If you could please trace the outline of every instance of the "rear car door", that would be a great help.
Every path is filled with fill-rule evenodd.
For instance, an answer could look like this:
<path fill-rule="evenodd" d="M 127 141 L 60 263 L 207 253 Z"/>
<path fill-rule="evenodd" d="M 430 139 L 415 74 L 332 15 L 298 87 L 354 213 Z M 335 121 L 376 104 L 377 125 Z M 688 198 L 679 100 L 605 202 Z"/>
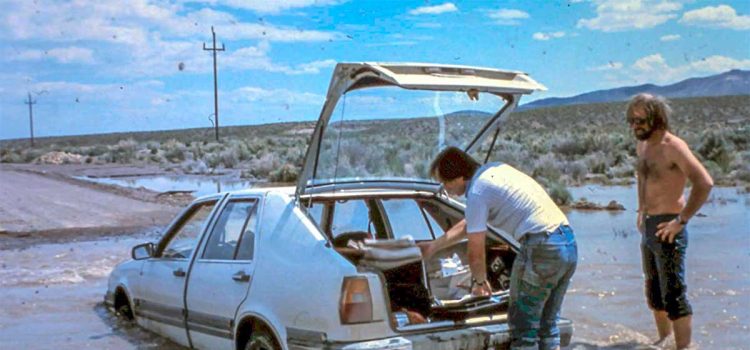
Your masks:
<path fill-rule="evenodd" d="M 184 296 L 185 284 L 191 259 L 198 244 L 202 233 L 210 220 L 211 214 L 219 198 L 195 202 L 183 213 L 171 227 L 159 243 L 153 258 L 144 261 L 142 272 L 142 292 L 140 297 L 134 300 L 136 314 L 142 321 L 146 327 L 166 336 L 183 345 L 189 345 L 184 320 L 185 309 L 184 304 Z"/>
<path fill-rule="evenodd" d="M 204 349 L 233 349 L 235 315 L 238 307 L 246 297 L 252 278 L 254 265 L 253 261 L 260 197 L 236 197 L 228 200 L 212 225 L 204 245 L 197 256 L 190 273 L 186 294 L 188 327 L 193 346 Z"/>

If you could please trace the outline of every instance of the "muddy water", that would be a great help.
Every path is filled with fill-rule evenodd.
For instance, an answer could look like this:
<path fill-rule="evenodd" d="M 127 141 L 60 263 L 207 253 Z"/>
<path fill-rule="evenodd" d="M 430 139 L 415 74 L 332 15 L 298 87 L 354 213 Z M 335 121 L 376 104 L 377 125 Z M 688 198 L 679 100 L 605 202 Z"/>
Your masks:
<path fill-rule="evenodd" d="M 239 190 L 252 187 L 256 182 L 225 177 L 212 177 L 183 175 L 185 176 L 148 176 L 118 177 L 112 178 L 102 177 L 98 178 L 80 177 L 80 179 L 101 183 L 135 188 L 142 187 L 158 192 L 175 191 L 187 191 L 196 197 L 224 191 L 228 191 Z"/>
<path fill-rule="evenodd" d="M 168 341 L 119 319 L 109 312 L 103 304 L 103 296 L 106 290 L 107 277 L 114 266 L 119 262 L 129 258 L 129 246 L 155 239 L 157 232 L 134 234 L 120 238 L 116 237 L 101 240 L 52 244 L 27 238 L 9 245 L 20 249 L 5 249 L 9 240 L 14 239 L 0 236 L 0 349 L 176 349 L 181 348 Z"/>
<path fill-rule="evenodd" d="M 27 238 L 0 237 L 0 349 L 180 349 L 169 341 L 115 318 L 102 304 L 108 274 L 119 261 L 129 259 L 130 246 L 157 238 L 158 232 L 144 232 L 105 239 L 63 243 L 53 243 Z M 632 187 L 593 187 L 573 188 L 574 196 L 602 203 L 616 199 L 628 209 L 624 212 L 591 212 L 575 211 L 568 214 L 578 238 L 580 254 L 579 266 L 564 306 L 563 316 L 573 319 L 576 326 L 571 349 L 647 349 L 656 336 L 650 313 L 645 304 L 639 247 L 640 237 L 634 226 L 635 193 Z M 747 349 L 750 339 L 750 194 L 739 194 L 735 188 L 718 188 L 700 212 L 706 216 L 693 219 L 689 225 L 688 272 L 689 295 L 694 309 L 694 340 L 701 349 Z"/>
<path fill-rule="evenodd" d="M 633 187 L 607 187 L 590 186 L 572 189 L 574 197 L 585 197 L 593 202 L 606 203 L 615 198 L 627 208 L 625 212 L 577 211 L 567 213 L 576 232 L 579 246 L 579 266 L 564 305 L 563 315 L 577 322 L 573 349 L 591 349 L 593 345 L 614 349 L 637 348 L 657 339 L 651 313 L 645 303 L 639 245 L 641 237 L 635 226 L 636 193 Z M 692 219 L 688 228 L 689 240 L 687 264 L 688 295 L 694 310 L 693 341 L 702 349 L 750 349 L 750 234 L 750 195 L 741 193 L 735 188 L 716 188 L 699 213 L 706 216 Z"/>

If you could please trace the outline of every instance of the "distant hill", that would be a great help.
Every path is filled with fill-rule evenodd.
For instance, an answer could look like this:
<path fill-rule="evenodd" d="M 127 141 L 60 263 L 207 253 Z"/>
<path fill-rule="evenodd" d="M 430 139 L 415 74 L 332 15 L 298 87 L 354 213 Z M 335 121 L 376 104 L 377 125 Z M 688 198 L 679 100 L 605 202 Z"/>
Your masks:
<path fill-rule="evenodd" d="M 664 96 L 668 98 L 682 98 L 739 95 L 750 95 L 750 71 L 738 70 L 732 70 L 716 75 L 705 77 L 687 79 L 671 85 L 663 86 L 648 84 L 604 90 L 598 90 L 571 97 L 561 98 L 556 97 L 537 100 L 521 106 L 517 110 L 526 110 L 535 108 L 582 104 L 626 101 L 635 94 L 643 92 Z"/>

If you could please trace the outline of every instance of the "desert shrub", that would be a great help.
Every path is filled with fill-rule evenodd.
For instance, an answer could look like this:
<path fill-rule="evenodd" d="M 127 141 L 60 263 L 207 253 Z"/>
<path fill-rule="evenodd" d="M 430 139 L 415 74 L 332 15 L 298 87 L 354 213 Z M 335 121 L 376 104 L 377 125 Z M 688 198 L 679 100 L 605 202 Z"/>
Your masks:
<path fill-rule="evenodd" d="M 559 168 L 559 164 L 556 160 L 553 155 L 549 154 L 543 156 L 538 160 L 534 164 L 534 168 L 532 173 L 532 177 L 537 178 L 543 178 L 548 180 L 555 181 L 559 180 L 562 172 Z"/>
<path fill-rule="evenodd" d="M 31 149 L 25 149 L 21 151 L 21 162 L 28 163 L 33 161 L 48 152 L 45 150 L 34 148 Z"/>
<path fill-rule="evenodd" d="M 10 151 L 1 155 L 0 156 L 0 162 L 5 163 L 20 163 L 24 162 L 24 160 L 20 153 L 19 153 L 15 151 Z"/>
<path fill-rule="evenodd" d="M 584 161 L 588 167 L 589 173 L 596 174 L 606 174 L 607 170 L 609 167 L 609 163 L 607 160 L 607 155 L 601 152 L 598 152 L 587 155 Z"/>
<path fill-rule="evenodd" d="M 219 158 L 221 159 L 221 163 L 227 168 L 234 168 L 239 162 L 239 151 L 233 148 L 229 148 L 224 150 L 219 153 Z"/>
<path fill-rule="evenodd" d="M 279 168 L 274 170 L 270 172 L 268 176 L 268 180 L 272 182 L 285 182 L 285 183 L 297 181 L 299 174 L 299 168 L 292 164 L 286 163 Z"/>
<path fill-rule="evenodd" d="M 564 174 L 568 175 L 575 181 L 579 183 L 584 180 L 586 175 L 588 172 L 588 168 L 583 161 L 576 161 L 570 162 L 565 165 L 563 169 Z"/>
<path fill-rule="evenodd" d="M 722 172 L 725 172 L 729 167 L 732 160 L 731 148 L 721 133 L 715 130 L 706 130 L 702 135 L 702 142 L 696 151 L 706 160 L 714 162 Z"/>
<path fill-rule="evenodd" d="M 566 205 L 572 203 L 572 196 L 566 186 L 558 182 L 554 181 L 546 181 L 546 189 L 548 193 L 553 200 L 557 205 Z"/>
<path fill-rule="evenodd" d="M 558 142 L 551 148 L 554 152 L 562 155 L 567 157 L 571 157 L 581 155 L 588 153 L 591 146 L 591 141 L 589 137 L 580 137 L 576 135 L 569 135 Z"/>
<path fill-rule="evenodd" d="M 108 147 L 107 147 L 103 145 L 94 145 L 96 146 L 89 147 L 86 152 L 85 154 L 93 157 L 100 156 L 108 152 L 109 151 Z"/>

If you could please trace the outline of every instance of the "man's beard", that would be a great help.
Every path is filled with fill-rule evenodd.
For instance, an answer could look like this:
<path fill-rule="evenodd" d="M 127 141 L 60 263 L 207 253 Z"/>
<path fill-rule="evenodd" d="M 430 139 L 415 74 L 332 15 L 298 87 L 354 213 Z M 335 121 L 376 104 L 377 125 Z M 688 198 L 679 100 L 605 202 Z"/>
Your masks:
<path fill-rule="evenodd" d="M 650 137 L 653 133 L 654 129 L 652 128 L 647 128 L 649 129 L 645 129 L 642 133 L 637 133 L 639 132 L 635 131 L 633 133 L 637 140 L 644 141 L 650 138 Z"/>

